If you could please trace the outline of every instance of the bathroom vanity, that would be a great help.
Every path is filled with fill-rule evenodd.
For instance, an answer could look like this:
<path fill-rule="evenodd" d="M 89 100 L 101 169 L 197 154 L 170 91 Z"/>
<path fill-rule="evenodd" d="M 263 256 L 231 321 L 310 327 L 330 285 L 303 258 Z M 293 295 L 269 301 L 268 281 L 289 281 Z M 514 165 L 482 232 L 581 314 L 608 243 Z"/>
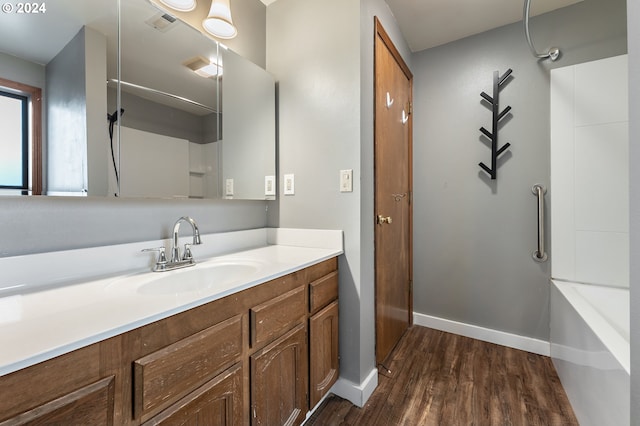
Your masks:
<path fill-rule="evenodd" d="M 125 310 L 113 312 L 105 319 L 92 318 L 68 326 L 88 330 L 84 340 L 66 344 L 65 348 L 80 347 L 37 363 L 38 356 L 23 362 L 15 354 L 11 364 L 6 356 L 0 360 L 0 425 L 17 424 L 197 424 L 198 419 L 207 419 L 206 424 L 300 424 L 336 381 L 339 374 L 338 343 L 338 257 L 342 249 L 322 249 L 275 244 L 212 258 L 191 269 L 164 273 L 139 273 L 124 277 L 111 277 L 70 287 L 96 286 L 118 295 L 105 297 L 104 306 L 116 308 L 116 299 L 126 297 L 135 302 L 119 305 Z M 216 265 L 242 265 L 251 263 L 263 266 L 237 275 L 225 290 L 209 288 L 193 290 L 193 276 L 216 270 Z M 188 299 L 166 284 L 182 278 L 187 285 Z M 74 290 L 66 287 L 22 296 L 36 298 L 42 293 Z M 28 338 L 48 340 L 52 337 L 34 331 Z M 2 345 L 10 342 L 4 333 L 10 328 L 0 326 Z M 88 331 L 101 321 L 104 332 Z M 16 324 L 14 329 L 23 333 L 28 324 Z M 144 314 L 132 322 L 138 305 Z M 38 341 L 23 344 L 38 347 Z M 25 362 L 34 364 L 17 370 Z M 43 330 L 53 331 L 43 323 Z"/>

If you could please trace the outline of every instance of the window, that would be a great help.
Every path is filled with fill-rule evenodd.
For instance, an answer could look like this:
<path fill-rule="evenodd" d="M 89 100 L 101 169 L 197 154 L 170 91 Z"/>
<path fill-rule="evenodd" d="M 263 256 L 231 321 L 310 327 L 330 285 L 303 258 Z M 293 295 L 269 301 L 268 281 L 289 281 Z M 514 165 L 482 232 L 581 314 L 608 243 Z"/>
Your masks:
<path fill-rule="evenodd" d="M 0 190 L 19 191 L 23 194 L 41 195 L 42 191 L 42 150 L 41 95 L 41 89 L 39 88 L 0 78 Z"/>
<path fill-rule="evenodd" d="M 0 91 L 0 188 L 5 188 L 27 190 L 29 186 L 29 142 L 28 97 L 4 91 Z"/>

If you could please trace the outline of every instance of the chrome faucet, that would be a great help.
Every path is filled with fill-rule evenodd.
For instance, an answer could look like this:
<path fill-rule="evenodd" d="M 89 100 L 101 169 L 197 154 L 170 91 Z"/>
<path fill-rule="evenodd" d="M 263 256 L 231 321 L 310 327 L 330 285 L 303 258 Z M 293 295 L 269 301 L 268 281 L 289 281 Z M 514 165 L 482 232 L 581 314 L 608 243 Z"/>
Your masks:
<path fill-rule="evenodd" d="M 179 218 L 174 225 L 173 232 L 173 245 L 172 249 L 171 262 L 179 262 L 189 260 L 193 261 L 193 260 L 189 244 L 185 244 L 185 253 L 181 258 L 180 254 L 179 241 L 178 242 L 179 232 L 180 226 L 182 222 L 187 222 L 191 225 L 193 234 L 193 245 L 197 245 L 201 244 L 201 240 L 199 230 L 196 223 L 192 218 L 187 216 L 182 216 L 184 217 Z"/>
<path fill-rule="evenodd" d="M 159 253 L 158 257 L 154 266 L 153 271 L 158 272 L 166 271 L 195 265 L 191 250 L 191 244 L 185 244 L 184 252 L 182 256 L 180 254 L 179 239 L 179 230 L 182 222 L 186 222 L 191 225 L 193 234 L 193 245 L 197 245 L 201 244 L 201 240 L 199 230 L 197 224 L 191 217 L 183 216 L 176 221 L 173 230 L 173 245 L 171 251 L 171 259 L 167 261 L 165 247 L 145 249 L 141 251 L 158 251 Z"/>

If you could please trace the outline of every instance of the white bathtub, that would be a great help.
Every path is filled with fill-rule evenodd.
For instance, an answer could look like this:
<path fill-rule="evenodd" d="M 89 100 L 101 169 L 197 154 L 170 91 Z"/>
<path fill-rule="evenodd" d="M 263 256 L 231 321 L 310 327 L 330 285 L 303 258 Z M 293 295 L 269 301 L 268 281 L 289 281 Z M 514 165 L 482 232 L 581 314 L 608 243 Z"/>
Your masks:
<path fill-rule="evenodd" d="M 630 395 L 629 294 L 629 290 L 617 288 L 551 280 L 551 357 L 581 426 L 594 425 L 602 426 L 611 425 L 628 425 L 630 421 Z"/>

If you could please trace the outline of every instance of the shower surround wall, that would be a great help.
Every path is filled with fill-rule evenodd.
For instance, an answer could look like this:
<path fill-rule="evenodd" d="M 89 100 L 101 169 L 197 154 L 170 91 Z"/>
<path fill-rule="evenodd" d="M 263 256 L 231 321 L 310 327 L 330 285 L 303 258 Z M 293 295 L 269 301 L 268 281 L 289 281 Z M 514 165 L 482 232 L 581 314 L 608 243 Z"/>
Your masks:
<path fill-rule="evenodd" d="M 526 43 L 521 22 L 414 54 L 412 68 L 415 77 L 414 102 L 414 307 L 418 319 L 442 318 L 543 341 L 549 340 L 549 263 L 536 263 L 530 256 L 536 246 L 537 219 L 536 200 L 531 191 L 532 184 L 541 183 L 548 187 L 550 170 L 549 69 L 626 53 L 626 2 L 619 0 L 587 0 L 531 19 L 530 27 L 535 44 L 540 48 L 559 44 L 563 53 L 559 62 L 535 61 Z M 499 180 L 490 182 L 476 164 L 486 158 L 486 147 L 478 136 L 478 128 L 486 124 L 486 110 L 477 99 L 480 91 L 490 91 L 492 71 L 512 68 L 515 77 L 502 94 L 502 102 L 513 107 L 513 116 L 501 130 L 502 141 L 513 144 L 499 163 Z"/>
<path fill-rule="evenodd" d="M 551 244 L 553 253 L 551 307 L 551 357 L 577 418 L 582 425 L 629 424 L 629 259 L 628 66 L 627 54 L 551 70 Z"/>
<path fill-rule="evenodd" d="M 629 131 L 630 141 L 629 158 L 630 164 L 640 164 L 640 28 L 637 24 L 640 20 L 640 0 L 628 0 L 627 15 L 629 30 L 628 42 L 629 58 Z M 630 291 L 631 324 L 640 324 L 640 167 L 630 167 Z M 640 374 L 632 374 L 631 379 L 631 419 L 640 419 Z M 631 328 L 631 370 L 640 372 L 640 327 L 635 326 Z"/>
<path fill-rule="evenodd" d="M 551 239 L 553 254 L 552 277 L 556 279 L 629 288 L 629 208 L 628 67 L 627 54 L 552 71 L 551 96 L 552 127 L 551 132 L 551 176 L 552 184 Z"/>

